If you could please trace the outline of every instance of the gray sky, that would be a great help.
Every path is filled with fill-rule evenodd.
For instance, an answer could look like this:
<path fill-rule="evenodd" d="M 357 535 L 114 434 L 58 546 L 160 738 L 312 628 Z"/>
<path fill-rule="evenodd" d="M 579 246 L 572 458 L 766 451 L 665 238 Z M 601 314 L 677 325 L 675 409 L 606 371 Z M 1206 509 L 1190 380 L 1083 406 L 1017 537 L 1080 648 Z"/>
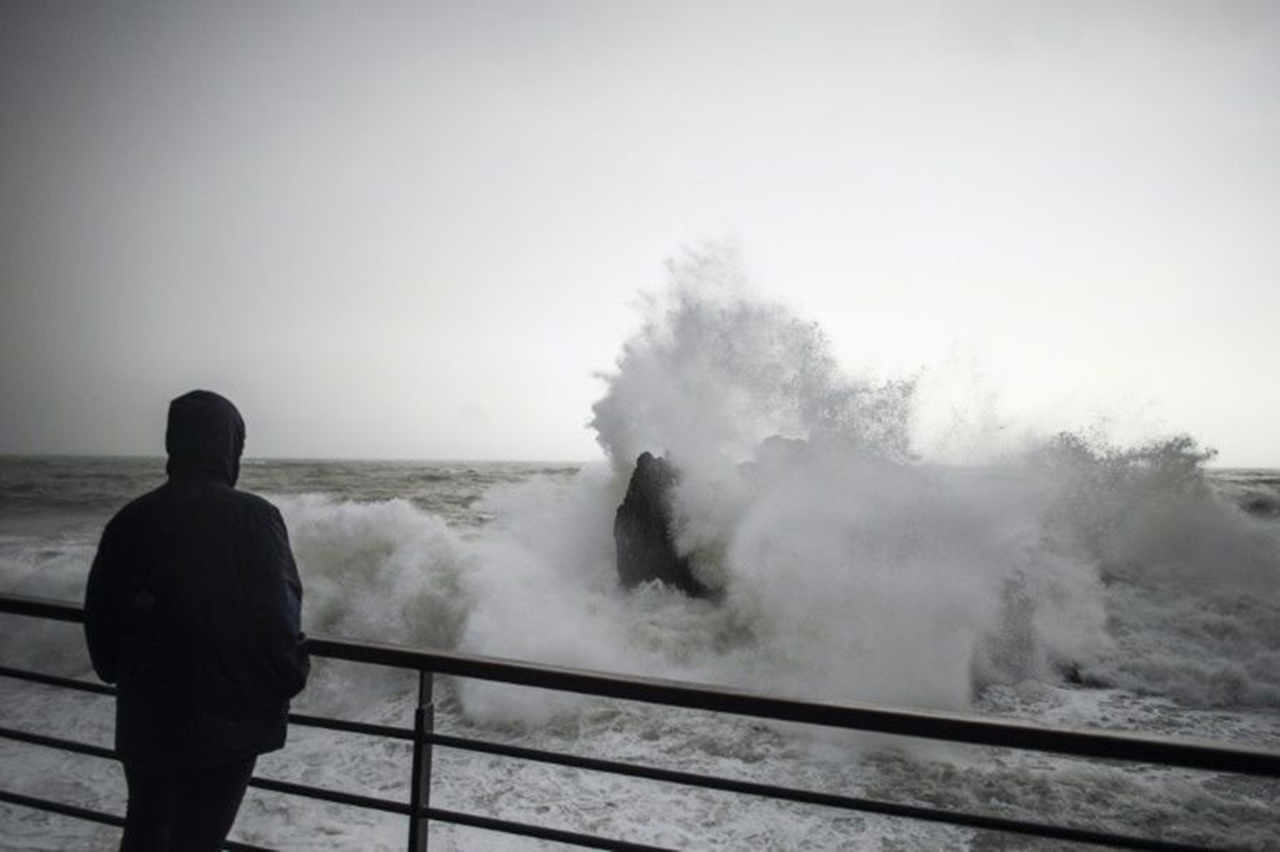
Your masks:
<path fill-rule="evenodd" d="M 1003 419 L 1047 431 L 1105 421 L 1133 433 L 1187 431 L 1221 451 L 1220 464 L 1280 466 L 1280 332 L 1280 4 L 1264 2 L 684 2 L 230 3 L 8 2 L 0 10 L 0 452 L 158 453 L 167 399 L 193 386 L 222 390 L 246 412 L 252 455 L 442 458 L 590 458 L 598 454 L 585 422 L 621 345 L 635 325 L 635 293 L 663 286 L 663 259 L 708 238 L 736 238 L 758 290 L 822 324 L 848 368 L 881 377 L 968 372 Z"/>

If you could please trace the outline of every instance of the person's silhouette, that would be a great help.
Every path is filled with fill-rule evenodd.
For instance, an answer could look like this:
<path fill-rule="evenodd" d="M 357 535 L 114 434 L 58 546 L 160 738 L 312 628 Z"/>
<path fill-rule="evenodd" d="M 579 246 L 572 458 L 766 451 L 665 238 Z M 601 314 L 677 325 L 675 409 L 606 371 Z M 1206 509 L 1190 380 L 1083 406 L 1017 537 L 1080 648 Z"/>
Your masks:
<path fill-rule="evenodd" d="M 304 687 L 310 666 L 300 623 L 301 585 L 280 512 L 266 500 L 235 488 L 244 441 L 244 424 L 234 404 L 214 393 L 196 390 L 175 399 L 170 405 L 166 438 L 168 482 L 124 506 L 106 526 L 88 578 L 85 601 L 85 634 L 94 669 L 104 681 L 117 684 L 116 747 L 125 769 L 129 798 L 121 850 L 214 850 L 220 848 L 233 823 L 258 755 L 284 746 L 288 701 Z"/>

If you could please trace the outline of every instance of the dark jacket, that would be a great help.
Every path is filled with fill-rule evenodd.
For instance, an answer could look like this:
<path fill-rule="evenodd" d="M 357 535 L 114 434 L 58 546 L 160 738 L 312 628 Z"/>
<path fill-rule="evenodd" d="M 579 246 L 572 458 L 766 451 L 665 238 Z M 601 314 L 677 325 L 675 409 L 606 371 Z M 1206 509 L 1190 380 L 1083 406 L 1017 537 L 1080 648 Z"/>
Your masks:
<path fill-rule="evenodd" d="M 281 515 L 267 500 L 235 489 L 245 428 L 233 404 L 216 394 L 197 390 L 171 403 L 166 441 L 169 482 L 125 506 L 107 525 L 89 575 L 85 603 L 85 633 L 94 669 L 104 681 L 118 683 L 116 746 L 126 764 L 157 769 L 189 768 L 237 761 L 284 745 L 288 701 L 304 687 L 309 668 L 300 621 L 301 586 Z"/>

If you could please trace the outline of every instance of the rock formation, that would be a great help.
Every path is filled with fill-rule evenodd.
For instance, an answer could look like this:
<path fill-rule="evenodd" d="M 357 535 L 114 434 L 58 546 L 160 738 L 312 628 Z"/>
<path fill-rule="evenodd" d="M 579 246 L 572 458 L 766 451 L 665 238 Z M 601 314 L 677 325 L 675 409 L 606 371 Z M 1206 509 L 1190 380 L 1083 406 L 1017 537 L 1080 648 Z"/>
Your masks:
<path fill-rule="evenodd" d="M 656 579 L 675 587 L 694 597 L 706 597 L 709 591 L 693 576 L 688 559 L 679 555 L 676 550 L 672 528 L 671 490 L 678 478 L 675 469 L 663 458 L 644 452 L 639 457 L 624 499 L 616 512 L 614 532 L 618 576 L 623 585 L 629 588 Z"/>

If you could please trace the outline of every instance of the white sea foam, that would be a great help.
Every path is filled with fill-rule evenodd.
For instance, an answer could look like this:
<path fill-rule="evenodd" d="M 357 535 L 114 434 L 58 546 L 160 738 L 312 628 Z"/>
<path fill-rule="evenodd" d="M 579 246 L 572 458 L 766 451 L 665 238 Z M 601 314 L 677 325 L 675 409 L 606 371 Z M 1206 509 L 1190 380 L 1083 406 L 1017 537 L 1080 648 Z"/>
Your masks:
<path fill-rule="evenodd" d="M 401 500 L 369 503 L 342 502 L 318 495 L 276 498 L 290 528 L 296 560 L 305 568 L 307 626 L 314 631 L 362 639 L 394 642 L 429 647 L 454 647 L 469 605 L 460 580 L 466 557 L 461 539 L 441 520 Z"/>
<path fill-rule="evenodd" d="M 1058 548 L 1071 550 L 1094 564 L 1105 582 L 1111 649 L 1085 662 L 1084 674 L 1091 679 L 1143 692 L 1166 695 L 1196 706 L 1280 705 L 1280 525 L 1242 513 L 1209 488 L 1199 464 L 1208 456 L 1184 438 L 1128 449 L 1088 445 L 1076 438 L 1065 438 L 1047 450 L 1059 484 L 1045 521 L 1046 535 Z"/>

